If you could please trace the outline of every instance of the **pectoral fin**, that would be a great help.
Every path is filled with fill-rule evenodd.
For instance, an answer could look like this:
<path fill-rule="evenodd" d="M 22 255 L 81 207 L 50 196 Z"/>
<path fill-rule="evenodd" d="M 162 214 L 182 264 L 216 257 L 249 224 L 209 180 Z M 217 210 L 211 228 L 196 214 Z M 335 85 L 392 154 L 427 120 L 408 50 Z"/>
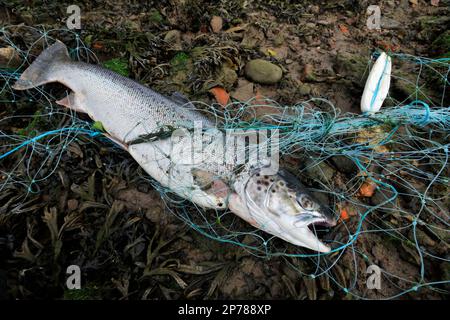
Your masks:
<path fill-rule="evenodd" d="M 85 113 L 89 113 L 86 110 L 79 102 L 80 99 L 76 99 L 76 96 L 74 92 L 73 92 L 63 98 L 55 102 L 59 105 L 64 106 L 77 112 Z"/>

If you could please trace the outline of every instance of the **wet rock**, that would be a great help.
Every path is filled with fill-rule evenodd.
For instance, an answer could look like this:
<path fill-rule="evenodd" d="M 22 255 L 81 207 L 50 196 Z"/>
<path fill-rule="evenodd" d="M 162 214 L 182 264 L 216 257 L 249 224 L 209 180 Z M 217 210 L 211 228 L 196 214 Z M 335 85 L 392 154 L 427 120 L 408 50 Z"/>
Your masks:
<path fill-rule="evenodd" d="M 240 79 L 239 78 L 237 87 L 231 94 L 232 97 L 240 101 L 247 101 L 252 98 L 254 97 L 254 84 L 251 82 L 245 79 Z"/>
<path fill-rule="evenodd" d="M 311 45 L 313 43 L 313 39 L 311 35 L 307 35 L 307 37 L 306 35 L 304 39 L 306 43 L 306 44 Z"/>
<path fill-rule="evenodd" d="M 221 17 L 217 16 L 213 16 L 210 22 L 210 24 L 211 28 L 214 33 L 218 33 L 222 30 L 223 24 L 223 20 Z"/>
<path fill-rule="evenodd" d="M 276 65 L 270 62 L 260 59 L 255 59 L 248 62 L 245 67 L 245 76 L 254 82 L 264 84 L 274 84 L 280 81 L 282 77 L 282 69 Z"/>
<path fill-rule="evenodd" d="M 181 37 L 181 32 L 178 30 L 171 30 L 167 32 L 164 38 L 164 41 L 171 45 L 172 49 L 177 50 L 175 51 L 180 51 L 182 50 Z"/>
<path fill-rule="evenodd" d="M 0 48 L 0 67 L 15 68 L 17 68 L 21 63 L 21 59 L 19 55 L 15 49 L 11 47 L 7 47 L 3 48 Z"/>
<path fill-rule="evenodd" d="M 298 91 L 300 95 L 305 96 L 310 94 L 311 92 L 311 86 L 307 84 L 302 84 L 298 87 Z"/>

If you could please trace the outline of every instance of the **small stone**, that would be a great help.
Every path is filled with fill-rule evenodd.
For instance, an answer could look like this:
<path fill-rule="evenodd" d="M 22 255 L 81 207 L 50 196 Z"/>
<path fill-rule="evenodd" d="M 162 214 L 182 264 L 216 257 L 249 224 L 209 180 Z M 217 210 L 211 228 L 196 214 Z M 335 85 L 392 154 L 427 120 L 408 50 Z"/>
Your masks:
<path fill-rule="evenodd" d="M 282 77 L 282 69 L 278 66 L 268 61 L 260 59 L 255 59 L 248 62 L 245 67 L 245 74 L 247 78 L 254 82 L 262 84 L 274 84 L 280 81 Z"/>
<path fill-rule="evenodd" d="M 73 211 L 77 209 L 78 207 L 78 201 L 75 199 L 69 199 L 67 202 L 67 207 L 69 211 Z"/>
<path fill-rule="evenodd" d="M 0 66 L 3 67 L 15 68 L 19 66 L 21 63 L 21 59 L 19 55 L 15 49 L 11 47 L 6 47 L 4 48 L 0 48 Z"/>
<path fill-rule="evenodd" d="M 311 91 L 311 87 L 310 86 L 306 84 L 303 84 L 299 86 L 298 90 L 299 94 L 301 94 L 303 96 L 309 95 Z"/>
<path fill-rule="evenodd" d="M 238 100 L 243 102 L 247 101 L 255 96 L 254 91 L 254 84 L 244 79 L 239 79 L 238 82 L 237 88 L 231 94 L 232 97 Z"/>
<path fill-rule="evenodd" d="M 223 24 L 223 20 L 221 17 L 217 16 L 213 16 L 210 22 L 210 24 L 211 28 L 214 33 L 218 33 L 222 30 Z"/>
<path fill-rule="evenodd" d="M 171 45 L 173 49 L 177 51 L 181 51 L 182 50 L 181 39 L 181 32 L 178 30 L 171 30 L 167 32 L 164 38 L 164 41 Z"/>

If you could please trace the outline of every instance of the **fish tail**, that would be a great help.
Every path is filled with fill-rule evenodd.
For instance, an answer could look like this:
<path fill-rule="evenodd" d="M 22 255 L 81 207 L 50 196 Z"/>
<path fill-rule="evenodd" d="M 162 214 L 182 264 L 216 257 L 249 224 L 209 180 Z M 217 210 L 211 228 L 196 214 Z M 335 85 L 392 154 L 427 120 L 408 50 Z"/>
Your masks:
<path fill-rule="evenodd" d="M 58 81 L 53 76 L 55 68 L 58 65 L 65 62 L 70 61 L 70 58 L 65 44 L 58 40 L 55 43 L 43 51 L 27 69 L 22 73 L 20 77 L 12 87 L 14 90 L 26 90 L 51 82 Z"/>

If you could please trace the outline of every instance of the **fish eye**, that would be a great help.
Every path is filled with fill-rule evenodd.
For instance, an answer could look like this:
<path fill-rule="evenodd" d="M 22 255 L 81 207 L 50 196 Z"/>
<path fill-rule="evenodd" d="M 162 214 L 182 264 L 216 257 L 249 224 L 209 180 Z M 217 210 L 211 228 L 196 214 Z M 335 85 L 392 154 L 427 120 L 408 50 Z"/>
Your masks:
<path fill-rule="evenodd" d="M 310 211 L 317 209 L 317 205 L 308 195 L 302 194 L 297 197 L 297 200 L 303 209 Z"/>

